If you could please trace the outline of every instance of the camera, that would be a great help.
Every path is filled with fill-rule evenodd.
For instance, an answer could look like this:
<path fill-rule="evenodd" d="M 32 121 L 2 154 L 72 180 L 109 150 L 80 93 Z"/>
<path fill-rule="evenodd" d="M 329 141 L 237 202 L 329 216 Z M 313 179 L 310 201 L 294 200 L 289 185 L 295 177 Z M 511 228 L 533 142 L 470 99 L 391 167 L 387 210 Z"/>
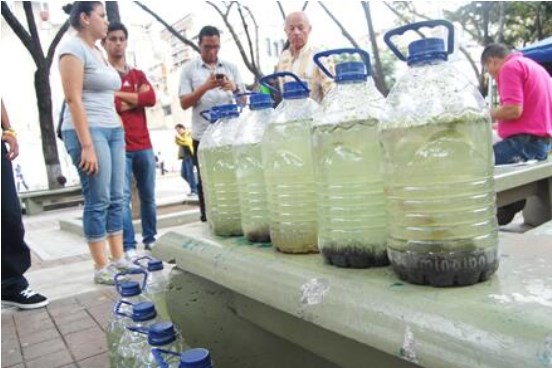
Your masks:
<path fill-rule="evenodd" d="M 219 73 L 215 74 L 215 76 L 216 80 L 220 81 L 224 80 L 225 76 L 225 74 Z"/>

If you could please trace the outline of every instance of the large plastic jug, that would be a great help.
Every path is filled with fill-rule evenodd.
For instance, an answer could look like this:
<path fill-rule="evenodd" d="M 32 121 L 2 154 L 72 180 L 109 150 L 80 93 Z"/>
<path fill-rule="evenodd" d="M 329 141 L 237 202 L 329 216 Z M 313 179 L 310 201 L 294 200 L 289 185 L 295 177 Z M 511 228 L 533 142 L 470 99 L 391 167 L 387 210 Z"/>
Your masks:
<path fill-rule="evenodd" d="M 385 201 L 382 168 L 382 157 L 378 134 L 378 125 L 384 102 L 384 98 L 374 85 L 369 54 L 363 50 L 350 48 L 324 51 L 315 55 L 314 60 L 321 70 L 336 82 L 336 86 L 322 101 L 320 110 L 314 117 L 312 140 L 318 199 L 318 245 L 326 262 L 341 267 L 363 268 L 388 264 L 386 244 L 387 233 Z M 335 76 L 321 63 L 321 58 L 337 56 L 335 55 L 352 57 L 359 54 L 361 61 L 347 61 L 335 64 Z"/>
<path fill-rule="evenodd" d="M 119 359 L 117 367 L 120 368 L 133 368 L 136 364 L 136 360 L 140 358 L 144 345 L 147 344 L 147 337 L 141 334 L 137 334 L 125 329 L 122 334 L 117 351 Z M 125 317 L 132 321 L 132 325 L 136 327 L 141 327 L 148 328 L 155 323 L 160 321 L 157 314 L 156 309 L 153 302 L 145 301 L 147 302 L 141 302 L 131 305 L 132 313 L 130 314 L 119 312 L 120 316 Z"/>
<path fill-rule="evenodd" d="M 242 120 L 238 130 L 234 147 L 234 154 L 237 166 L 236 171 L 237 185 L 238 183 L 241 214 L 241 222 L 244 235 L 250 242 L 270 242 L 268 206 L 266 188 L 263 168 L 261 143 L 273 109 L 271 95 L 256 93 L 250 95 L 250 111 Z"/>
<path fill-rule="evenodd" d="M 318 253 L 317 238 L 317 216 L 315 182 L 311 148 L 310 132 L 314 113 L 319 109 L 319 105 L 313 100 L 309 98 L 309 90 L 306 84 L 293 74 L 288 72 L 279 72 L 262 78 L 260 82 L 268 88 L 272 88 L 267 81 L 277 77 L 290 77 L 296 80 L 284 83 L 283 87 L 282 102 L 274 111 L 270 120 L 262 141 L 262 151 L 265 181 L 267 189 L 270 221 L 270 235 L 272 243 L 278 250 L 288 253 Z"/>
<path fill-rule="evenodd" d="M 498 268 L 496 208 L 496 198 L 494 190 L 491 122 L 482 97 L 478 91 L 447 59 L 453 48 L 453 25 L 444 19 L 417 23 L 398 28 L 387 33 L 383 39 L 395 54 L 409 65 L 408 72 L 400 78 L 388 95 L 381 125 L 381 138 L 384 150 L 384 169 L 389 218 L 388 255 L 395 271 L 401 279 L 418 284 L 429 284 L 434 286 L 467 285 L 488 279 Z M 406 58 L 392 42 L 391 37 L 424 27 L 445 26 L 448 30 L 448 50 L 441 38 L 426 38 L 412 42 L 408 48 L 410 54 Z"/>
<path fill-rule="evenodd" d="M 233 154 L 233 147 L 239 122 L 240 107 L 236 104 L 218 105 L 219 119 L 208 130 L 204 135 L 198 150 L 198 155 L 200 168 L 205 196 L 207 221 L 215 234 L 221 236 L 237 236 L 242 235 L 241 222 L 241 214 L 239 204 L 239 196 L 236 178 L 236 164 Z"/>
<path fill-rule="evenodd" d="M 210 368 L 214 366 L 211 359 L 209 350 L 202 348 L 196 348 L 190 349 L 182 353 L 175 352 L 157 348 L 152 349 L 152 353 L 160 367 L 173 368 Z M 168 363 L 164 356 L 172 359 L 172 363 Z"/>
<path fill-rule="evenodd" d="M 148 274 L 147 279 L 146 286 L 143 292 L 145 296 L 154 302 L 156 310 L 163 320 L 170 320 L 170 317 L 168 313 L 166 301 L 166 293 L 169 282 L 164 270 L 163 262 L 150 256 L 144 256 L 136 259 L 134 263 L 146 270 Z"/>
<path fill-rule="evenodd" d="M 143 344 L 140 352 L 137 356 L 141 358 L 136 360 L 134 367 L 137 368 L 142 368 L 159 367 L 159 364 L 153 354 L 152 349 L 157 348 L 167 351 L 183 351 L 185 347 L 183 340 L 180 333 L 176 329 L 172 323 L 163 321 L 164 322 L 158 322 L 146 328 L 145 327 L 133 326 L 127 327 L 127 329 L 135 333 L 139 333 L 147 336 L 147 344 Z M 166 361 L 169 365 L 180 360 L 176 357 L 172 356 Z"/>
<path fill-rule="evenodd" d="M 119 273 L 115 277 L 115 285 L 119 298 L 113 307 L 113 312 L 110 319 L 107 324 L 106 331 L 108 354 L 111 366 L 116 367 L 120 360 L 120 357 L 118 353 L 118 349 L 121 337 L 126 328 L 132 321 L 124 316 L 132 313 L 132 305 L 150 300 L 142 294 L 142 290 L 146 287 L 147 272 L 140 269 L 133 269 L 131 270 Z M 142 283 L 132 280 L 128 280 L 122 281 L 128 274 L 141 275 L 143 279 Z"/>

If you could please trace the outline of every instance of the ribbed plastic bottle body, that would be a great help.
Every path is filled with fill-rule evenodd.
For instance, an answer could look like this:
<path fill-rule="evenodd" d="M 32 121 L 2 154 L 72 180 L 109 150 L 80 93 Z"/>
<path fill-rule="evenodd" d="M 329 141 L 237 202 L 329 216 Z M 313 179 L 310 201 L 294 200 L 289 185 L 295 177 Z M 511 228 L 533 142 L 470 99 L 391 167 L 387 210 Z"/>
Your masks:
<path fill-rule="evenodd" d="M 242 229 L 245 237 L 252 242 L 270 242 L 268 204 L 262 159 L 262 149 L 261 144 L 263 136 L 265 132 L 272 109 L 264 109 L 262 110 L 252 110 L 244 120 L 238 133 L 237 141 L 234 147 L 234 154 L 237 165 L 236 175 L 239 192 Z"/>
<path fill-rule="evenodd" d="M 494 190 L 492 146 L 490 120 L 485 110 L 482 98 L 472 85 L 462 79 L 454 68 L 446 64 L 412 67 L 410 72 L 397 84 L 388 97 L 381 134 L 385 155 L 385 177 L 389 219 L 388 253 L 394 269 L 402 279 L 415 283 L 442 286 L 472 284 L 488 278 L 498 268 L 496 208 L 496 198 Z"/>
<path fill-rule="evenodd" d="M 137 361 L 133 368 L 150 368 L 159 367 L 159 365 L 156 361 L 151 351 L 153 347 L 148 344 L 146 344 L 141 347 L 141 352 L 140 356 L 142 357 L 141 361 Z M 174 342 L 169 344 L 161 346 L 155 346 L 158 348 L 175 352 L 183 351 L 190 348 L 185 345 L 180 335 Z M 166 355 L 165 361 L 169 367 L 178 367 L 180 362 L 179 357 L 170 355 Z"/>
<path fill-rule="evenodd" d="M 115 367 L 121 362 L 121 358 L 118 352 L 118 349 L 122 335 L 128 326 L 132 324 L 132 320 L 127 317 L 117 315 L 114 309 L 112 315 L 107 325 L 106 330 L 106 334 L 108 353 L 108 357 L 110 362 L 110 366 Z M 134 304 L 145 301 L 150 301 L 147 297 L 142 294 L 132 297 L 122 297 L 121 300 Z M 122 304 L 119 311 L 127 315 L 132 315 L 132 306 L 126 304 Z M 116 304 L 114 306 L 115 309 Z"/>
<path fill-rule="evenodd" d="M 162 320 L 170 320 L 167 307 L 166 298 L 166 293 L 168 286 L 168 280 L 166 276 L 163 272 L 163 270 L 148 272 L 148 277 L 146 287 L 144 291 L 144 295 L 150 299 L 154 304 L 157 312 L 161 319 Z"/>
<path fill-rule="evenodd" d="M 313 113 L 319 107 L 312 100 L 285 100 L 275 111 L 275 121 L 269 123 L 263 139 L 263 160 L 265 181 L 267 190 L 270 221 L 270 235 L 272 243 L 279 251 L 290 253 L 301 253 L 318 252 L 317 239 L 317 216 L 315 184 L 310 135 Z"/>
<path fill-rule="evenodd" d="M 388 264 L 386 248 L 387 224 L 382 167 L 382 157 L 378 134 L 379 115 L 383 106 L 383 98 L 371 83 L 361 83 L 338 85 L 323 102 L 321 111 L 315 116 L 312 137 L 318 200 L 318 242 L 320 250 L 327 262 L 336 266 L 362 268 Z"/>
<path fill-rule="evenodd" d="M 242 235 L 239 196 L 236 177 L 236 163 L 233 154 L 233 145 L 238 122 L 238 118 L 221 119 L 221 122 L 217 122 L 209 139 L 209 144 L 202 147 L 203 141 L 200 145 L 199 158 L 203 185 L 205 189 L 206 211 L 208 223 L 215 234 L 221 236 L 237 236 Z"/>

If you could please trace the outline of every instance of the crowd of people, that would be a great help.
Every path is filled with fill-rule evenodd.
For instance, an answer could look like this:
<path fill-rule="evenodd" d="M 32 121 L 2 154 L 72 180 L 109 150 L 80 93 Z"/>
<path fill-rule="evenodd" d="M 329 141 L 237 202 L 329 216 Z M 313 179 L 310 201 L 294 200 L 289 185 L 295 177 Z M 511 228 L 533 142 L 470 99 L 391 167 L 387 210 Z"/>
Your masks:
<path fill-rule="evenodd" d="M 155 91 L 143 72 L 127 63 L 125 56 L 129 33 L 122 23 L 108 23 L 103 2 L 74 2 L 69 8 L 70 24 L 77 32 L 62 44 L 59 50 L 59 68 L 66 105 L 62 118 L 61 133 L 66 149 L 78 171 L 84 197 L 83 229 L 94 265 L 94 279 L 95 283 L 112 284 L 115 273 L 133 267 L 131 261 L 137 257 L 137 243 L 132 222 L 131 200 L 133 180 L 136 181 L 140 203 L 143 248 L 148 251 L 154 246 L 157 234 L 155 193 L 156 159 L 152 146 L 145 109 L 156 102 Z M 497 82 L 502 104 L 490 113 L 503 140 L 494 145 L 496 164 L 546 159 L 550 150 L 552 131 L 552 83 L 550 77 L 542 67 L 503 45 L 493 44 L 485 48 L 480 61 Z M 181 164 L 181 175 L 190 187 L 190 195 L 199 197 L 200 221 L 206 221 L 205 204 L 196 152 L 209 122 L 199 113 L 216 105 L 245 102 L 243 80 L 236 65 L 217 56 L 221 46 L 219 29 L 212 26 L 204 26 L 198 36 L 199 55 L 183 65 L 178 93 L 182 110 L 192 109 L 191 130 L 177 123 L 175 139 Z M 38 308 L 47 304 L 47 299 L 31 290 L 23 275 L 30 265 L 29 250 L 24 241 L 24 231 L 10 162 L 17 156 L 18 145 L 2 102 L 2 227 L 16 230 L 2 233 L 2 302 L 10 302 L 22 308 Z M 293 12 L 286 17 L 284 28 L 290 47 L 280 55 L 275 71 L 291 71 L 308 84 L 311 98 L 320 102 L 332 87 L 332 82 L 313 64 L 312 57 L 318 50 L 308 42 L 312 27 L 305 12 Z M 499 223 L 506 223 L 525 203 L 519 203 L 499 210 Z M 98 41 L 102 44 L 107 56 L 97 46 Z"/>

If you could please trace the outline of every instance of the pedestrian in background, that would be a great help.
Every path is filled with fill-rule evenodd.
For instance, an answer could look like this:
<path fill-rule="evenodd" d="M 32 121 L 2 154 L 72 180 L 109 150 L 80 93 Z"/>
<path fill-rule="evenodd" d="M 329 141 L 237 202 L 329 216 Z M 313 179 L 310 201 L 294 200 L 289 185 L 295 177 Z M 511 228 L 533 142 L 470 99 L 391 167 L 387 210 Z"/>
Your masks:
<path fill-rule="evenodd" d="M 12 161 L 19 155 L 19 150 L 15 132 L 12 127 L 2 99 L 1 105 L 2 148 L 1 167 L 1 250 L 2 256 L 1 287 L 1 303 L 18 307 L 22 309 L 34 309 L 43 307 L 48 304 L 48 299 L 44 296 L 33 291 L 24 275 L 31 265 L 30 251 L 24 239 L 25 231 L 22 219 L 20 204 L 15 185 L 12 168 Z"/>
<path fill-rule="evenodd" d="M 193 141 L 190 133 L 183 124 L 177 124 L 175 127 L 176 132 L 175 141 L 178 147 L 178 158 L 182 160 L 181 167 L 181 176 L 188 184 L 190 188 L 190 192 L 188 195 L 193 197 L 197 196 L 197 185 L 194 172 L 194 156 L 196 153 L 194 150 Z"/>
<path fill-rule="evenodd" d="M 121 88 L 120 77 L 104 58 L 96 42 L 106 37 L 108 24 L 103 2 L 77 2 L 63 8 L 70 13 L 70 25 L 78 31 L 75 36 L 69 37 L 59 50 L 59 68 L 67 107 L 64 112 L 63 121 L 61 129 L 65 146 L 78 172 L 84 197 L 83 226 L 85 235 L 95 267 L 94 282 L 102 284 L 114 284 L 113 278 L 116 273 L 131 267 L 123 252 L 123 197 L 125 162 L 125 153 L 124 130 L 114 106 L 115 92 Z M 106 239 L 111 252 L 112 262 L 108 258 L 106 250 Z"/>
<path fill-rule="evenodd" d="M 212 107 L 217 105 L 234 103 L 234 96 L 244 91 L 242 79 L 236 65 L 218 58 L 218 53 L 220 49 L 220 33 L 218 29 L 212 26 L 204 26 L 199 33 L 199 41 L 200 56 L 184 64 L 181 75 L 179 93 L 181 107 L 185 110 L 192 107 L 192 127 L 193 151 L 197 152 L 202 136 L 210 123 L 200 115 L 201 111 L 208 110 Z M 197 160 L 197 155 L 194 155 L 194 164 L 197 168 L 198 176 L 197 189 L 201 214 L 200 220 L 206 222 L 205 206 L 200 170 Z M 237 102 L 245 105 L 245 97 L 240 97 Z"/>
<path fill-rule="evenodd" d="M 150 251 L 155 243 L 157 231 L 155 192 L 156 166 L 156 158 L 153 150 L 148 128 L 145 108 L 155 106 L 156 98 L 154 90 L 143 71 L 128 65 L 125 55 L 128 42 L 128 30 L 122 23 L 111 23 L 108 28 L 107 37 L 101 42 L 107 53 L 109 62 L 118 72 L 122 85 L 121 89 L 115 93 L 115 106 L 124 126 L 126 149 L 126 157 L 123 214 L 123 244 L 126 257 L 130 260 L 138 259 L 137 244 L 132 219 L 132 181 L 135 177 L 140 203 L 140 214 L 142 230 L 142 242 L 145 250 Z"/>

